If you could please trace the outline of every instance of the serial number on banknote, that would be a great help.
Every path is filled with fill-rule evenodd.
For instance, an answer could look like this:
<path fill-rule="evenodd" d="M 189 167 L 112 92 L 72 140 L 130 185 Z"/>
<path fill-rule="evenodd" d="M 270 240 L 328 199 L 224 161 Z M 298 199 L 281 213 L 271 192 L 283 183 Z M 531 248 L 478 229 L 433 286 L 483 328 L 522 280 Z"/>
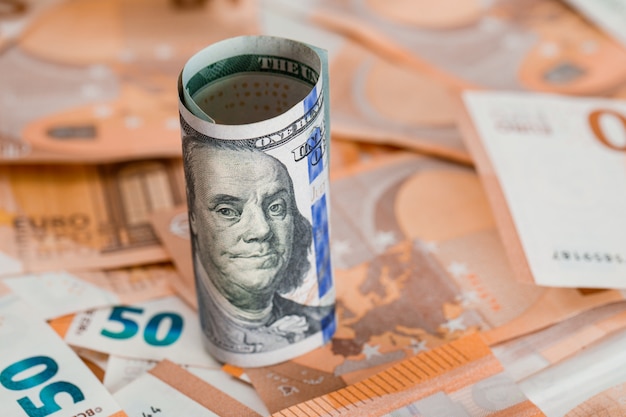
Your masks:
<path fill-rule="evenodd" d="M 624 263 L 626 256 L 618 253 L 598 252 L 593 252 L 569 250 L 555 250 L 553 254 L 553 259 L 559 261 L 564 261 L 569 262 L 573 261 L 601 263 L 607 263 L 611 264 L 615 263 L 620 264 Z"/>

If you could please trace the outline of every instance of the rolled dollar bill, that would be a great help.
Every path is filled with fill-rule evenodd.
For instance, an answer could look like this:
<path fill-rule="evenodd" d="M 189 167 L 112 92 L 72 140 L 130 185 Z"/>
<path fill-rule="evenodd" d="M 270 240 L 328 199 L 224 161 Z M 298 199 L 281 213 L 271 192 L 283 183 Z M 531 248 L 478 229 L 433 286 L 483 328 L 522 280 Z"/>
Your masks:
<path fill-rule="evenodd" d="M 200 51 L 189 59 L 179 76 L 179 103 L 184 167 L 186 179 L 192 252 L 200 319 L 208 351 L 218 360 L 243 367 L 266 366 L 287 360 L 321 346 L 331 338 L 336 328 L 335 295 L 330 256 L 329 193 L 329 128 L 327 59 L 323 50 L 291 40 L 266 36 L 244 36 L 221 41 Z"/>

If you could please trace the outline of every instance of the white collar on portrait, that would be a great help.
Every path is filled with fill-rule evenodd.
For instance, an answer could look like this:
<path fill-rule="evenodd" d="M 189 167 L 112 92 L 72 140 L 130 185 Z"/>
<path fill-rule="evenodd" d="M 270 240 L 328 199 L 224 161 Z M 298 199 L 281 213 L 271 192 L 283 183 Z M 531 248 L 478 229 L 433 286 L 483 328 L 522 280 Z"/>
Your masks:
<path fill-rule="evenodd" d="M 200 260 L 197 254 L 195 254 L 195 273 L 198 274 L 199 281 L 205 286 L 207 291 L 212 297 L 212 302 L 227 316 L 239 324 L 248 327 L 252 324 L 258 323 L 260 325 L 265 325 L 270 318 L 273 307 L 272 302 L 265 309 L 259 310 L 243 310 L 236 307 L 222 295 L 213 283 Z"/>

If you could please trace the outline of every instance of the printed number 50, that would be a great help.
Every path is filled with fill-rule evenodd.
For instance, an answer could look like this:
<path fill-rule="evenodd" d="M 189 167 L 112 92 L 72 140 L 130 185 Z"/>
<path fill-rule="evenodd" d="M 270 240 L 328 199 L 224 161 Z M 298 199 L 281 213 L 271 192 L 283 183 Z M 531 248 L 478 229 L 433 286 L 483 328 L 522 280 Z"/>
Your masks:
<path fill-rule="evenodd" d="M 58 371 L 58 365 L 55 360 L 47 356 L 34 356 L 14 363 L 3 370 L 0 374 L 0 384 L 8 390 L 19 391 L 30 389 L 42 384 L 46 382 L 54 376 Z M 16 400 L 29 417 L 45 417 L 60 410 L 61 406 L 55 401 L 56 394 L 65 393 L 70 395 L 75 404 L 85 399 L 84 395 L 78 387 L 68 382 L 62 381 L 57 381 L 47 385 L 40 390 L 39 397 L 43 405 L 38 408 L 31 399 L 26 396 Z M 16 379 L 21 373 L 36 367 L 45 367 L 39 373 L 28 376 L 21 379 Z"/>
<path fill-rule="evenodd" d="M 171 312 L 157 313 L 149 319 L 143 333 L 144 340 L 150 345 L 155 346 L 167 346 L 172 344 L 177 341 L 181 334 L 183 326 L 183 319 L 179 314 Z M 122 330 L 118 332 L 111 331 L 107 329 L 102 329 L 101 334 L 107 337 L 115 339 L 127 339 L 136 335 L 139 330 L 139 324 L 133 319 L 127 316 L 131 314 L 143 314 L 143 309 L 134 307 L 118 306 L 113 308 L 108 320 L 121 323 L 123 326 Z M 170 326 L 166 334 L 160 339 L 158 332 L 161 322 L 165 319 L 170 319 Z"/>

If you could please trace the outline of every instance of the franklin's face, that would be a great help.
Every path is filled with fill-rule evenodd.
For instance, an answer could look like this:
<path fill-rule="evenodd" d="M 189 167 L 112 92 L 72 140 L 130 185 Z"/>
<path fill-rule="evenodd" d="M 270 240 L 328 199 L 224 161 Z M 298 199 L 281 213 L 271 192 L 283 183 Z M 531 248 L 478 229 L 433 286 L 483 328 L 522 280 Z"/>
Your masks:
<path fill-rule="evenodd" d="M 195 175 L 195 201 L 190 220 L 192 229 L 197 237 L 197 250 L 209 276 L 225 297 L 235 305 L 246 307 L 251 296 L 273 293 L 291 256 L 294 228 L 292 188 L 285 168 L 272 157 L 261 153 L 220 149 L 198 148 L 199 155 L 195 155 L 193 167 Z"/>

